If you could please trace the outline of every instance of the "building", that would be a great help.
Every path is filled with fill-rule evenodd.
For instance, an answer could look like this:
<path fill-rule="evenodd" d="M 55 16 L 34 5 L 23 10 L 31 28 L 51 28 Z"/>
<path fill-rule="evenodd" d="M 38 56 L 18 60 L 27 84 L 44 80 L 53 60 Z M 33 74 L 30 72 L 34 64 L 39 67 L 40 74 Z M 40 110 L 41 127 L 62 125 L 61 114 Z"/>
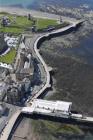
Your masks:
<path fill-rule="evenodd" d="M 6 84 L 4 82 L 0 82 L 0 101 L 3 101 L 5 97 L 6 93 Z"/>
<path fill-rule="evenodd" d="M 16 62 L 13 70 L 11 71 L 5 71 L 7 72 L 3 74 L 5 75 L 4 78 L 4 82 L 6 86 L 5 96 L 4 101 L 5 101 L 11 104 L 15 104 L 17 105 L 22 104 L 29 95 L 31 85 L 33 78 L 34 67 L 33 62 L 31 49 L 30 52 L 28 48 L 25 48 L 25 45 L 22 45 L 20 49 L 19 47 L 17 58 L 16 56 Z M 2 92 L 3 88 L 1 86 L 0 88 L 1 92 Z M 2 95 L 2 93 L 0 94 Z"/>
<path fill-rule="evenodd" d="M 24 99 L 25 98 L 27 97 L 30 90 L 31 84 L 32 79 L 33 81 L 33 74 L 34 70 L 33 65 L 32 58 L 31 54 L 26 54 L 25 52 L 21 52 L 18 66 L 17 70 L 13 73 L 10 73 L 5 79 L 6 84 L 7 82 L 8 87 L 6 92 L 7 102 L 11 104 L 21 104 Z"/>
<path fill-rule="evenodd" d="M 17 70 L 21 70 L 24 66 L 25 61 L 26 57 L 25 59 L 25 53 L 23 52 L 20 53 L 20 58 L 18 60 Z"/>
<path fill-rule="evenodd" d="M 0 55 L 1 55 L 8 49 L 8 45 L 7 44 L 4 40 L 4 34 L 2 34 L 4 33 L 0 34 Z"/>
<path fill-rule="evenodd" d="M 33 76 L 34 69 L 33 66 L 32 58 L 31 54 L 28 54 L 27 56 L 23 53 L 21 53 L 19 62 L 18 69 L 16 71 L 16 79 L 20 81 L 21 81 L 25 78 L 29 78 L 31 80 Z"/>
<path fill-rule="evenodd" d="M 7 26 L 11 24 L 11 22 L 9 18 L 10 17 L 4 16 L 2 19 L 1 23 L 3 27 Z"/>
<path fill-rule="evenodd" d="M 0 118 L 3 114 L 4 116 L 4 114 L 6 110 L 6 106 L 2 103 L 0 103 Z"/>
<path fill-rule="evenodd" d="M 35 107 L 35 109 L 39 111 L 39 109 L 43 109 L 42 108 L 45 110 L 51 110 L 53 112 L 63 112 L 65 114 L 69 114 L 71 109 L 72 103 L 71 102 L 57 101 L 51 101 L 36 99 L 36 101 L 35 99 L 33 104 Z"/>
<path fill-rule="evenodd" d="M 24 86 L 25 85 L 12 85 L 8 87 L 7 92 L 7 102 L 11 104 L 21 104 L 24 97 L 25 97 Z"/>
<path fill-rule="evenodd" d="M 25 93 L 26 93 L 30 90 L 31 84 L 31 80 L 28 78 L 24 78 L 23 83 L 24 83 Z"/>
<path fill-rule="evenodd" d="M 22 111 L 23 113 L 34 114 L 34 113 L 37 114 L 46 115 L 59 117 L 68 118 L 71 114 L 71 108 L 72 104 L 71 102 L 57 101 L 50 101 L 38 99 L 37 99 L 33 100 L 33 101 L 31 105 L 31 107 L 24 107 Z"/>

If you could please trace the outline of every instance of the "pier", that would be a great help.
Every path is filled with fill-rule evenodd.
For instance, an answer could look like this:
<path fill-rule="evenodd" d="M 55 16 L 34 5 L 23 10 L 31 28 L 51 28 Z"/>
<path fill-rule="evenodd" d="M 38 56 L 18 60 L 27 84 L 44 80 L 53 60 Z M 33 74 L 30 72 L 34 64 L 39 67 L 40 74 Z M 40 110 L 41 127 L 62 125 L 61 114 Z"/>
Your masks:
<path fill-rule="evenodd" d="M 72 120 L 74 121 L 89 123 L 93 123 L 93 117 L 89 117 L 85 116 L 82 114 L 76 114 L 71 112 L 72 103 L 71 102 L 57 101 L 50 101 L 38 99 L 35 99 L 32 103 L 31 107 L 25 107 L 22 109 L 22 113 L 27 114 L 33 115 L 34 114 L 48 116 L 59 118 Z"/>

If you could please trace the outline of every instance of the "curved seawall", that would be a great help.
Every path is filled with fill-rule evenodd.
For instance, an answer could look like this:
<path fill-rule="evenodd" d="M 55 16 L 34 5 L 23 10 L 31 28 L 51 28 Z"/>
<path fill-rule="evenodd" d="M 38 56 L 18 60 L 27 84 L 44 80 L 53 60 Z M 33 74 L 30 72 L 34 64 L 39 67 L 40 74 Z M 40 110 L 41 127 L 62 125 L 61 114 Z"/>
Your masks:
<path fill-rule="evenodd" d="M 37 56 L 41 64 L 42 65 L 43 65 L 44 70 L 46 74 L 46 80 L 44 85 L 35 95 L 31 100 L 32 102 L 34 98 L 35 99 L 39 97 L 42 93 L 44 93 L 45 90 L 51 87 L 50 80 L 51 80 L 49 67 L 47 65 L 40 54 L 39 51 L 40 44 L 45 40 L 49 38 L 50 37 L 56 36 L 66 32 L 66 31 L 70 31 L 76 28 L 80 23 L 79 21 L 78 23 L 74 23 L 66 27 L 56 30 L 52 31 L 53 32 L 49 32 L 40 36 L 35 40 L 34 45 L 34 49 L 35 53 Z"/>

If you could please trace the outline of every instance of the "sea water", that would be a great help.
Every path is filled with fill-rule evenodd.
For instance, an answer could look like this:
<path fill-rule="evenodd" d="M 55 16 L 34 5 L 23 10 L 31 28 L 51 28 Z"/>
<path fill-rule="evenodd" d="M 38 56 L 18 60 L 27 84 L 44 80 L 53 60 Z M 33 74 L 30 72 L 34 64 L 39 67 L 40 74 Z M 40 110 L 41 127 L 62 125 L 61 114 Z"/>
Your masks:
<path fill-rule="evenodd" d="M 73 7 L 77 7 L 83 5 L 83 4 L 87 4 L 89 7 L 93 9 L 93 0 L 0 0 L 0 6 L 16 6 L 28 8 L 34 8 L 38 7 L 43 3 L 51 4 L 49 3 L 56 4 L 61 4 L 65 6 Z"/>

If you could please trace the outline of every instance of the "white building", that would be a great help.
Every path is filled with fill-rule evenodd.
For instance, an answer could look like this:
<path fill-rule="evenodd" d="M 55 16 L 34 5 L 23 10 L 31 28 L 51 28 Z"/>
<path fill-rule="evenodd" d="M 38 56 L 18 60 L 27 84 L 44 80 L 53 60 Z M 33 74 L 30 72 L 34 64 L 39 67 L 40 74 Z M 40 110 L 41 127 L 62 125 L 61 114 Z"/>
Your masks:
<path fill-rule="evenodd" d="M 32 103 L 31 107 L 24 107 L 22 111 L 23 113 L 34 114 L 32 113 L 47 115 L 58 116 L 62 117 L 61 116 L 66 118 L 67 117 L 69 116 L 71 109 L 72 103 L 71 102 L 57 101 L 50 101 L 38 99 L 35 99 Z"/>

